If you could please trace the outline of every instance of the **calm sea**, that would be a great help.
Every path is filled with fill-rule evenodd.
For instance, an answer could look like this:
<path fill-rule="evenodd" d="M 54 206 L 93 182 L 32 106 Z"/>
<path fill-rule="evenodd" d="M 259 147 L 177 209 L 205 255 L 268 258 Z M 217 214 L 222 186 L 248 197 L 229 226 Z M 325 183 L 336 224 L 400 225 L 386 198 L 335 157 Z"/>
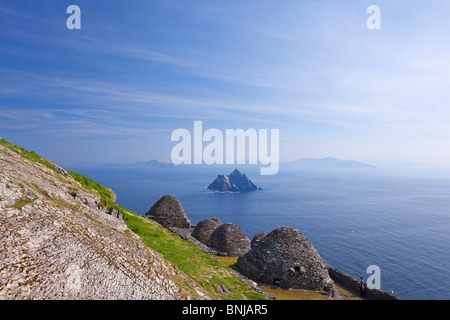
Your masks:
<path fill-rule="evenodd" d="M 257 233 L 271 231 L 280 226 L 289 226 L 297 229 L 305 235 L 318 250 L 320 255 L 331 265 L 356 278 L 371 276 L 365 272 L 369 265 L 378 265 L 381 271 L 381 290 L 391 292 L 405 299 L 431 300 L 436 299 L 450 299 L 450 172 L 425 170 L 392 170 L 377 168 L 304 170 L 296 168 L 281 167 L 276 176 L 261 176 L 257 167 L 238 168 L 263 190 L 244 194 L 226 194 L 210 192 L 206 189 L 218 174 L 230 174 L 235 168 L 186 166 L 184 167 L 155 169 L 135 168 L 72 168 L 76 171 L 113 189 L 117 195 L 119 204 L 140 214 L 145 214 L 156 201 L 166 194 L 174 195 L 179 199 L 193 225 L 204 219 L 215 217 L 239 225 L 250 239 Z"/>

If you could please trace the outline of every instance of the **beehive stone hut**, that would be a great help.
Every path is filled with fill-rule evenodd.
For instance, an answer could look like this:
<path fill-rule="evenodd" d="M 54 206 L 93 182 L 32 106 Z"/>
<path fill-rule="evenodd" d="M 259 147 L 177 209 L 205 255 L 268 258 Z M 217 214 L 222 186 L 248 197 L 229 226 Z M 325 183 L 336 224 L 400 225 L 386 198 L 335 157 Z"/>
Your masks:
<path fill-rule="evenodd" d="M 177 198 L 171 195 L 166 195 L 156 202 L 145 215 L 148 218 L 158 223 L 164 227 L 169 228 L 173 227 L 178 228 L 189 229 L 191 228 L 191 224 L 181 204 Z"/>
<path fill-rule="evenodd" d="M 253 248 L 256 243 L 257 243 L 267 235 L 267 233 L 265 232 L 261 232 L 263 233 L 259 233 L 255 235 L 251 241 L 251 248 Z"/>
<path fill-rule="evenodd" d="M 221 225 L 222 225 L 222 221 L 220 219 L 216 218 L 211 218 L 213 219 L 205 219 L 199 222 L 194 229 L 191 235 L 196 239 L 202 243 L 206 245 L 212 233 Z"/>
<path fill-rule="evenodd" d="M 319 255 L 317 251 L 307 238 L 302 235 L 298 230 L 287 227 L 281 227 L 274 230 L 257 242 L 255 242 L 252 249 L 238 259 L 237 266 L 242 273 L 249 278 L 257 282 L 269 284 L 276 284 L 283 288 L 293 288 L 326 292 L 331 295 L 334 293 L 334 282 L 329 276 L 326 263 Z"/>
<path fill-rule="evenodd" d="M 219 226 L 211 235 L 207 243 L 208 246 L 214 249 L 218 252 L 218 255 L 227 256 L 240 256 L 244 254 L 250 250 L 250 241 L 244 233 L 240 227 L 231 223 L 226 223 Z"/>

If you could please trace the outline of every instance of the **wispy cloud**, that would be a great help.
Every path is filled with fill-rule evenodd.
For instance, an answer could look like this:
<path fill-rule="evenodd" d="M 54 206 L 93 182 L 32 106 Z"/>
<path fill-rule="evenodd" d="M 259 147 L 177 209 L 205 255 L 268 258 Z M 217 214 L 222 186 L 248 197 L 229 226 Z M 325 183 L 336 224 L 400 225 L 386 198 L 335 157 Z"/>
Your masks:
<path fill-rule="evenodd" d="M 173 5 L 169 2 L 159 1 L 131 6 L 115 2 L 110 3 L 109 10 L 101 10 L 96 3 L 89 2 L 90 9 L 84 17 L 82 32 L 68 32 L 64 25 L 65 14 L 55 15 L 55 7 L 32 6 L 18 10 L 14 2 L 0 4 L 0 27 L 6 31 L 0 35 L 0 96 L 0 125 L 3 130 L 37 132 L 51 136 L 68 136 L 135 137 L 162 134 L 166 137 L 171 128 L 193 120 L 206 120 L 225 126 L 239 124 L 276 126 L 288 132 L 285 141 L 294 141 L 301 135 L 306 148 L 320 148 L 307 145 L 307 141 L 320 141 L 322 149 L 343 147 L 352 138 L 359 143 L 353 147 L 360 153 L 368 151 L 370 142 L 382 151 L 382 145 L 391 144 L 391 153 L 398 144 L 410 145 L 411 136 L 425 149 L 449 139 L 450 102 L 450 39 L 446 13 L 449 4 L 442 1 L 406 6 L 390 1 L 381 1 L 383 26 L 379 32 L 369 32 L 365 26 L 366 14 L 364 4 L 351 1 L 330 2 L 304 1 L 287 1 L 281 4 L 272 1 L 228 2 L 219 5 L 209 1 Z M 450 151 L 445 155 L 450 161 Z"/>
<path fill-rule="evenodd" d="M 153 62 L 157 62 L 169 64 L 184 68 L 191 68 L 199 65 L 198 61 L 192 59 L 188 59 L 158 52 L 151 49 L 144 48 L 141 46 L 127 46 L 122 44 L 121 47 L 122 49 L 117 50 L 113 50 L 116 54 L 120 54 L 126 57 L 134 58 Z"/>
<path fill-rule="evenodd" d="M 411 122 L 425 127 L 424 119 L 428 119 L 426 125 L 434 121 L 436 125 L 447 120 L 450 114 L 445 101 L 426 106 L 426 109 L 414 107 L 409 104 L 421 94 L 419 81 L 414 92 L 401 99 L 393 99 L 385 92 L 392 92 L 388 84 L 375 86 L 374 93 L 384 93 L 379 95 L 373 93 L 368 100 L 353 101 L 340 97 L 333 103 L 333 97 L 320 99 L 302 98 L 301 94 L 271 101 L 246 101 L 239 98 L 230 97 L 226 100 L 209 97 L 188 97 L 176 94 L 163 94 L 140 87 L 91 79 L 79 80 L 32 74 L 10 70 L 2 70 L 2 74 L 9 79 L 16 79 L 8 82 L 12 90 L 6 90 L 7 95 L 42 99 L 49 96 L 56 97 L 61 101 L 61 108 L 50 107 L 35 109 L 27 115 L 27 122 L 42 123 L 43 118 L 58 117 L 58 118 L 81 119 L 103 125 L 107 124 L 117 129 L 136 126 L 133 120 L 149 118 L 222 119 L 247 119 L 251 121 L 282 123 L 274 118 L 290 118 L 284 125 L 290 125 L 296 120 L 306 122 L 326 124 L 334 126 L 361 130 L 367 126 L 382 127 L 388 126 L 409 127 Z M 349 77 L 348 87 L 357 87 L 360 92 L 371 91 L 371 84 L 360 84 L 357 77 Z M 3 111 L 4 119 L 20 120 L 24 111 Z M 76 125 L 75 121 L 67 125 Z M 399 90 L 393 83 L 394 90 Z M 129 133 L 141 131 L 130 130 Z"/>

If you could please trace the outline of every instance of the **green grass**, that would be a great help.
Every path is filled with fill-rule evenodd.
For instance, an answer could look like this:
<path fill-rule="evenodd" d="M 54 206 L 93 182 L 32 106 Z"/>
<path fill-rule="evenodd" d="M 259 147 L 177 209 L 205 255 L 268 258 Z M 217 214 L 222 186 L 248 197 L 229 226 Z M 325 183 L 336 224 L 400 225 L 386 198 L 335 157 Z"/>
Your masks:
<path fill-rule="evenodd" d="M 161 253 L 169 261 L 211 293 L 220 299 L 247 300 L 255 300 L 266 299 L 265 296 L 255 292 L 251 287 L 241 281 L 241 279 L 233 274 L 230 269 L 219 261 L 213 258 L 199 249 L 193 244 L 183 239 L 178 235 L 152 222 L 137 214 L 124 210 L 125 222 L 130 229 L 142 238 L 145 244 L 156 251 Z M 222 285 L 234 291 L 219 297 L 217 287 Z"/>
<path fill-rule="evenodd" d="M 53 170 L 56 168 L 56 167 L 55 163 L 49 160 L 43 158 L 37 154 L 33 151 L 28 151 L 23 148 L 10 143 L 4 139 L 0 139 L 0 145 L 2 145 L 15 152 L 31 162 L 39 163 Z"/>
<path fill-rule="evenodd" d="M 284 289 L 277 287 L 277 288 L 265 286 L 260 287 L 266 292 L 274 296 L 279 300 L 326 300 L 327 297 L 317 292 L 313 291 L 309 291 L 297 289 Z"/>
<path fill-rule="evenodd" d="M 93 190 L 99 193 L 101 200 L 101 205 L 104 207 L 116 207 L 116 202 L 115 204 L 116 197 L 113 191 L 106 187 L 91 179 L 87 178 L 82 175 L 72 171 L 67 171 L 73 178 L 81 184 L 84 189 L 89 190 Z M 39 163 L 53 170 L 57 167 L 55 163 L 47 159 L 43 158 L 33 151 L 28 151 L 23 148 L 10 143 L 4 139 L 0 139 L 0 144 L 15 152 L 24 158 L 30 161 L 30 162 Z"/>
<path fill-rule="evenodd" d="M 237 267 L 237 261 L 238 257 L 229 257 L 217 256 L 218 260 L 222 262 L 222 263 L 226 265 L 230 268 L 236 271 L 236 272 L 240 272 L 238 268 Z"/>
<path fill-rule="evenodd" d="M 83 189 L 94 191 L 100 195 L 101 199 L 100 205 L 105 208 L 115 207 L 123 214 L 125 222 L 129 229 L 138 235 L 148 247 L 160 253 L 171 263 L 218 299 L 251 300 L 268 299 L 264 295 L 257 293 L 248 285 L 244 283 L 225 265 L 202 251 L 193 244 L 183 239 L 178 235 L 148 220 L 141 216 L 122 207 L 116 203 L 116 196 L 112 190 L 87 177 L 72 171 L 68 171 L 72 178 L 80 183 Z M 39 163 L 51 169 L 57 167 L 54 163 L 41 157 L 34 152 L 30 152 L 12 144 L 1 138 L 0 143 L 30 161 Z M 180 278 L 179 283 L 187 295 L 195 296 L 195 290 L 189 290 L 187 282 Z M 38 186 L 33 187 L 59 205 L 64 206 L 68 205 L 62 200 L 54 199 Z M 13 206 L 20 209 L 26 204 L 34 201 L 29 199 L 21 199 Z M 232 290 L 233 292 L 220 295 L 217 289 L 220 284 Z M 72 189 L 68 192 L 74 193 L 77 189 Z"/>
<path fill-rule="evenodd" d="M 138 235 L 148 247 L 160 253 L 169 261 L 209 292 L 221 299 L 249 299 L 253 300 L 266 299 L 266 297 L 256 292 L 236 276 L 224 265 L 199 249 L 193 244 L 183 239 L 178 235 L 148 220 L 141 216 L 122 207 L 115 202 L 116 199 L 113 191 L 91 179 L 85 177 L 75 172 L 68 171 L 71 176 L 82 185 L 82 187 L 88 190 L 94 190 L 99 193 L 103 207 L 115 207 L 123 214 L 125 222 L 129 229 Z M 217 286 L 223 285 L 235 292 L 218 297 Z M 205 276 L 211 277 L 211 280 Z"/>
<path fill-rule="evenodd" d="M 100 205 L 105 208 L 105 207 L 109 208 L 114 207 L 119 209 L 119 206 L 115 203 L 116 199 L 116 195 L 114 193 L 111 189 L 104 186 L 95 181 L 84 176 L 78 173 L 71 171 L 67 171 L 74 179 L 80 183 L 83 188 L 87 190 L 91 190 L 95 191 L 100 195 L 101 199 Z"/>
<path fill-rule="evenodd" d="M 262 289 L 266 292 L 277 298 L 279 300 L 325 300 L 326 297 L 318 293 L 313 291 L 309 291 L 292 289 L 282 289 L 277 287 L 261 286 Z M 237 265 L 237 257 L 217 257 L 220 261 L 238 272 L 239 272 Z"/>
<path fill-rule="evenodd" d="M 18 200 L 14 205 L 10 206 L 17 209 L 22 209 L 24 205 L 28 204 L 33 203 L 34 200 L 36 200 L 36 198 L 34 199 L 22 199 Z"/>
<path fill-rule="evenodd" d="M 362 298 L 356 294 L 349 291 L 345 289 L 341 286 L 335 283 L 335 289 L 339 291 L 343 294 L 346 295 L 340 300 L 362 300 Z"/>

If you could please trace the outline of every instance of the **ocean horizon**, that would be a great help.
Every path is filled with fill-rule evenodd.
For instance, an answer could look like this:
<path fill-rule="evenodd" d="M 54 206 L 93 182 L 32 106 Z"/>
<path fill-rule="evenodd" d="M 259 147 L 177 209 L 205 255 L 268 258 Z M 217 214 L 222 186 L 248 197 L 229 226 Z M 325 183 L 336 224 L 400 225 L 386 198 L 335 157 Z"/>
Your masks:
<path fill-rule="evenodd" d="M 368 266 L 377 265 L 381 272 L 381 291 L 392 292 L 403 299 L 424 300 L 439 300 L 450 299 L 450 218 L 450 172 L 446 170 L 367 168 L 333 168 L 307 169 L 290 166 L 281 166 L 278 175 L 261 176 L 257 166 L 182 166 L 174 168 L 96 167 L 81 167 L 72 169 L 111 188 L 117 194 L 117 201 L 121 206 L 143 215 L 163 196 L 169 194 L 178 198 L 192 224 L 208 218 L 219 218 L 223 223 L 230 222 L 239 226 L 251 240 L 257 233 L 272 231 L 281 226 L 296 228 L 310 240 L 327 263 L 355 278 L 362 276 L 366 279 L 372 274 L 366 273 Z M 262 190 L 246 193 L 218 193 L 207 190 L 208 185 L 220 174 L 230 174 L 236 168 L 244 173 Z"/>

